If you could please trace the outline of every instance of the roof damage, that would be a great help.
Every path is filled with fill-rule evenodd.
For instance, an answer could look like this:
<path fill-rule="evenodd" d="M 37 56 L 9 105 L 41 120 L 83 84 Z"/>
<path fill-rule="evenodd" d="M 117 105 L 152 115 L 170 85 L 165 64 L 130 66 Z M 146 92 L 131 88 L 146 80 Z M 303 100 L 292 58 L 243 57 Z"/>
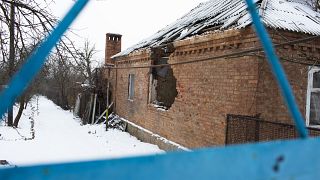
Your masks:
<path fill-rule="evenodd" d="M 135 50 L 160 46 L 177 40 L 181 40 L 191 36 L 210 31 L 221 31 L 229 29 L 238 29 L 243 28 L 251 24 L 251 19 L 244 0 L 213 0 L 199 4 L 196 8 L 195 8 L 181 18 L 172 23 L 148 38 L 143 40 L 137 44 L 117 54 L 112 57 L 117 57 L 127 55 Z M 298 32 L 301 32 L 313 35 L 320 35 L 320 13 L 313 11 L 311 6 L 307 4 L 304 0 L 296 1 L 298 0 L 255 0 L 258 9 L 263 22 L 267 27 L 281 29 Z"/>

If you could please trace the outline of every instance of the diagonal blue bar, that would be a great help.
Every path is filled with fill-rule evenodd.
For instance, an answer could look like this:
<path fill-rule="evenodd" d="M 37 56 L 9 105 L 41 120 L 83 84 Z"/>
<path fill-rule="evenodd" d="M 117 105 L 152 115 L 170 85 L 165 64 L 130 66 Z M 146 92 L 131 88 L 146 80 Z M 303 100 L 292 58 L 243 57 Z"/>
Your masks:
<path fill-rule="evenodd" d="M 295 124 L 300 136 L 304 138 L 308 137 L 308 133 L 305 126 L 304 120 L 300 112 L 296 102 L 290 85 L 288 81 L 285 73 L 274 50 L 272 42 L 265 28 L 261 22 L 258 14 L 256 11 L 256 6 L 252 0 L 245 0 L 248 6 L 248 9 L 251 15 L 254 26 L 257 34 L 261 42 L 265 52 L 267 59 L 276 78 L 282 94 L 292 118 L 294 119 Z"/>
<path fill-rule="evenodd" d="M 320 175 L 320 158 L 318 151 L 320 144 L 320 139 L 309 138 L 305 140 L 300 139 L 292 141 L 278 141 L 259 144 L 251 144 L 208 149 L 197 150 L 193 152 L 178 152 L 161 155 L 109 160 L 104 160 L 47 165 L 28 167 L 22 167 L 6 169 L 0 169 L 0 179 L 7 180 L 13 180 L 28 179 L 37 180 L 50 179 L 54 180 L 73 179 L 86 179 L 91 180 L 108 179 L 112 180 L 116 179 L 120 180 L 135 179 L 139 180 L 150 179 L 154 180 L 183 179 L 244 180 L 252 179 L 257 180 L 280 180 L 287 179 L 312 180 L 319 179 Z"/>
<path fill-rule="evenodd" d="M 78 15 L 88 2 L 90 0 L 78 0 L 74 5 L 69 11 L 63 19 L 48 37 L 41 43 L 36 51 L 28 58 L 26 62 L 22 67 L 19 72 L 16 73 L 11 80 L 7 89 L 4 90 L 0 95 L 0 118 L 4 114 L 9 106 L 13 105 L 17 97 L 19 97 L 32 81 L 41 69 L 44 64 L 47 57 L 52 49 L 58 41 Z"/>

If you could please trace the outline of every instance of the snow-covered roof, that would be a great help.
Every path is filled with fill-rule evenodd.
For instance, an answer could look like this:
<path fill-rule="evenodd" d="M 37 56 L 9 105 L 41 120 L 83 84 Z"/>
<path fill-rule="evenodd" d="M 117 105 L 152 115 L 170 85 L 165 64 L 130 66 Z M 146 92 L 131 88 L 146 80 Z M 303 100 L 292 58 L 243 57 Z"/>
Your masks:
<path fill-rule="evenodd" d="M 252 23 L 249 12 L 247 10 L 247 6 L 244 0 L 212 0 L 207 2 L 201 3 L 195 8 L 181 18 L 172 23 L 148 38 L 143 40 L 137 44 L 113 56 L 114 57 L 122 56 L 139 49 L 159 46 L 176 40 L 180 40 L 188 37 L 208 31 L 221 31 L 229 29 L 237 29 L 244 28 Z M 308 0 L 254 0 L 256 4 L 263 22 L 267 27 L 281 29 L 298 32 L 301 32 L 314 35 L 320 35 L 320 13 L 312 10 L 312 6 L 308 4 Z"/>

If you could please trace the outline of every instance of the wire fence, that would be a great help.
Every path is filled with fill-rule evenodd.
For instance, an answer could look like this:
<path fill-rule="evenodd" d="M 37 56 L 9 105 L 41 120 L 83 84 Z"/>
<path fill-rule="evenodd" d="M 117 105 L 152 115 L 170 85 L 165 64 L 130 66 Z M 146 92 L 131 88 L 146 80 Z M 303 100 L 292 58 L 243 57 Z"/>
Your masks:
<path fill-rule="evenodd" d="M 262 141 L 269 141 L 283 139 L 291 139 L 298 138 L 299 135 L 294 125 L 275 122 L 267 121 L 260 118 L 248 116 L 236 115 L 230 115 L 230 113 L 227 117 L 227 127 L 226 140 L 226 144 L 233 144 L 252 143 Z M 320 129 L 312 128 L 307 128 L 308 132 L 310 136 L 320 136 Z"/>

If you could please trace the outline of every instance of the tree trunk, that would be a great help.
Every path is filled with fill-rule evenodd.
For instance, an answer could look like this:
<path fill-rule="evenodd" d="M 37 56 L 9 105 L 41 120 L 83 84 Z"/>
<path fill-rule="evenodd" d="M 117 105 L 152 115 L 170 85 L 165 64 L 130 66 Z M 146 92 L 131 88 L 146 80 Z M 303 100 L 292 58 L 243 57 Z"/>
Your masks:
<path fill-rule="evenodd" d="M 13 3 L 11 4 L 10 15 L 10 25 L 9 29 L 10 33 L 10 37 L 9 62 L 8 73 L 10 79 L 13 76 L 14 70 L 15 52 L 14 41 L 14 27 L 15 19 L 14 21 L 15 12 L 15 8 Z M 8 109 L 8 126 L 13 126 L 13 108 L 11 105 Z M 11 1 L 14 2 L 14 0 Z"/>
<path fill-rule="evenodd" d="M 25 98 L 23 96 L 20 101 L 20 104 L 18 113 L 16 117 L 15 118 L 13 126 L 16 127 L 18 127 L 18 124 L 20 119 L 22 115 L 22 113 L 24 109 L 25 102 Z"/>
<path fill-rule="evenodd" d="M 90 59 L 85 60 L 87 61 L 87 65 L 86 70 L 88 75 L 88 79 L 90 87 L 93 85 L 92 78 L 91 70 Z"/>
<path fill-rule="evenodd" d="M 7 114 L 8 112 L 8 117 L 7 115 L 8 120 L 8 122 L 7 120 L 8 126 L 12 127 L 13 125 L 13 106 L 9 106 L 8 109 Z"/>

